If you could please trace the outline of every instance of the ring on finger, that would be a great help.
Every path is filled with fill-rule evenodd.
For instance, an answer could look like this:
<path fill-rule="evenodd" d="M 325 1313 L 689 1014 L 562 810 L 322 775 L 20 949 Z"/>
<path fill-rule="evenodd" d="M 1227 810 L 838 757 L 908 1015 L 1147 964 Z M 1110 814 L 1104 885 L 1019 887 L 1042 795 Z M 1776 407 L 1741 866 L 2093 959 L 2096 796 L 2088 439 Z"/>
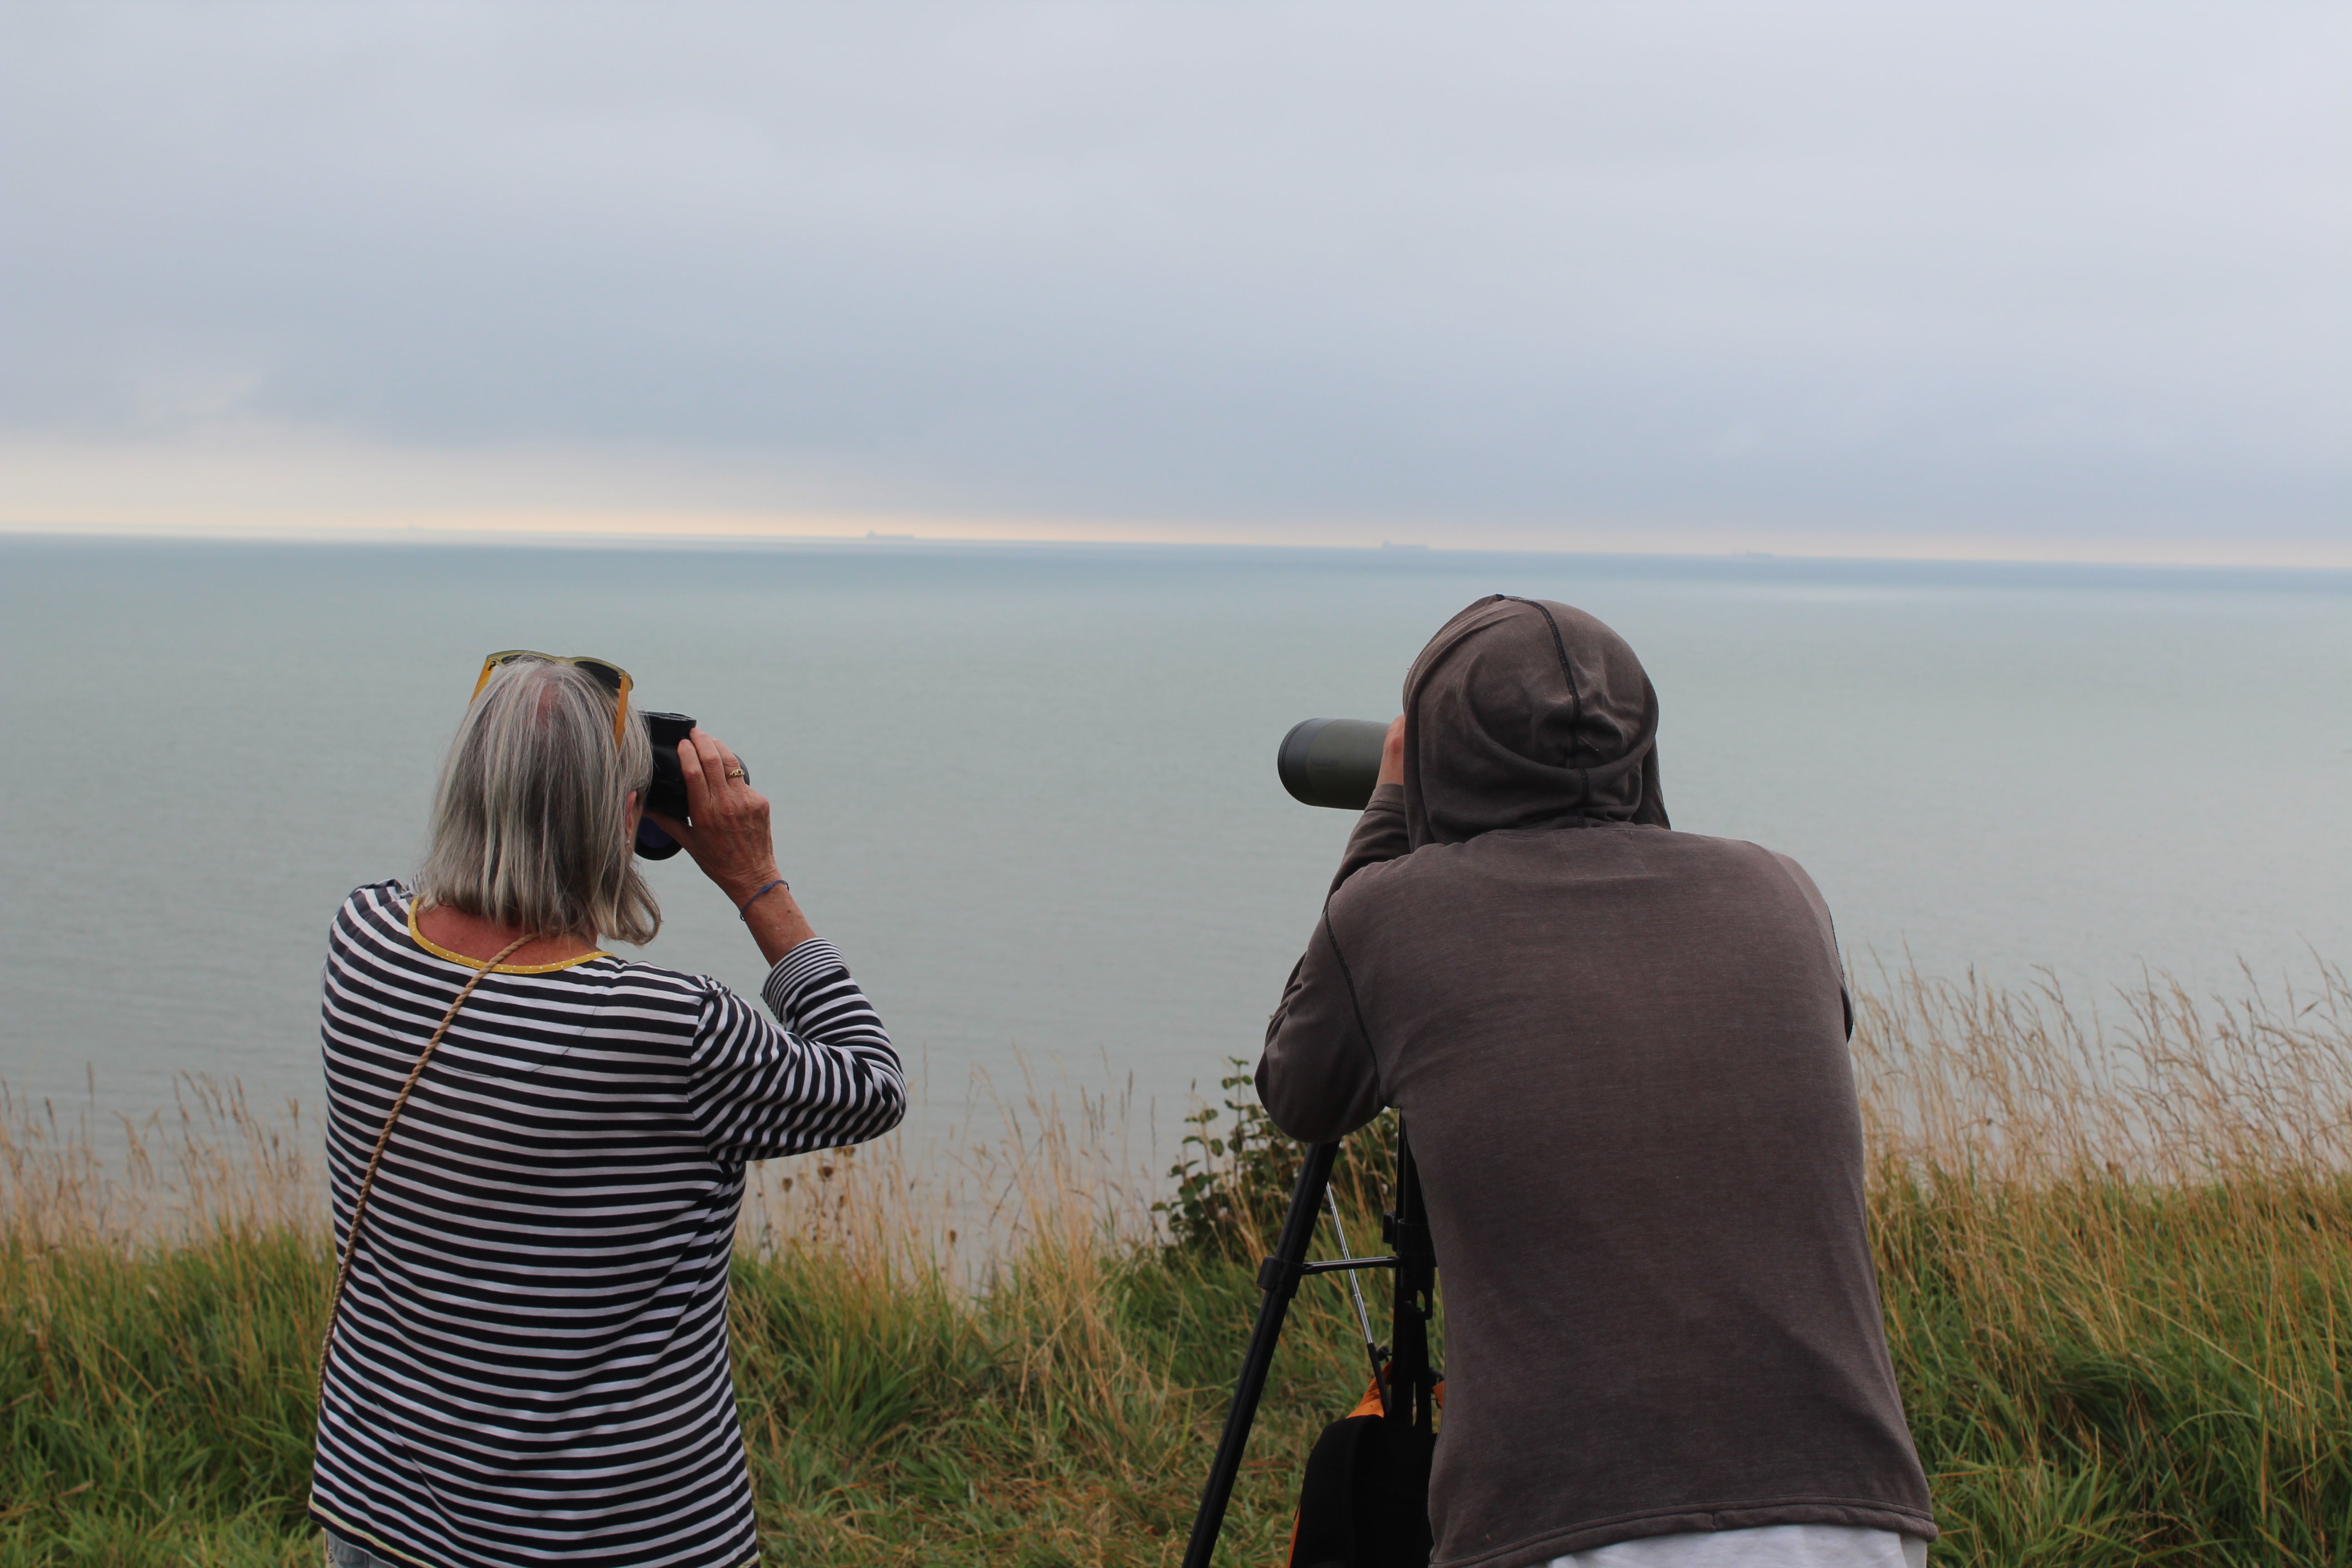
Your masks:
<path fill-rule="evenodd" d="M 739 765 L 727 768 L 724 776 L 730 779 L 739 780 L 748 784 L 749 781 L 748 771 Z"/>

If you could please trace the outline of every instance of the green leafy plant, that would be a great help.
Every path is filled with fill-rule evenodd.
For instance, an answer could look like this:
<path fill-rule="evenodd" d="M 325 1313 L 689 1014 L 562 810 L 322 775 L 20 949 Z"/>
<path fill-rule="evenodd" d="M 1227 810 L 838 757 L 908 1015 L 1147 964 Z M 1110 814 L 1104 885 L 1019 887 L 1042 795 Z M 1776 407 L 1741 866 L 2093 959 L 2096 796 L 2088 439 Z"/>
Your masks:
<path fill-rule="evenodd" d="M 1173 1247 L 1217 1254 L 1262 1245 L 1278 1230 L 1297 1184 L 1306 1147 L 1281 1131 L 1255 1094 L 1255 1080 L 1245 1058 L 1229 1058 L 1218 1086 L 1224 1094 L 1220 1106 L 1203 1105 L 1188 1117 L 1180 1159 L 1167 1173 L 1174 1186 L 1171 1197 L 1153 1205 Z M 1368 1216 L 1380 1211 L 1395 1167 L 1398 1120 L 1391 1110 L 1347 1138 L 1332 1183 L 1344 1211 Z"/>

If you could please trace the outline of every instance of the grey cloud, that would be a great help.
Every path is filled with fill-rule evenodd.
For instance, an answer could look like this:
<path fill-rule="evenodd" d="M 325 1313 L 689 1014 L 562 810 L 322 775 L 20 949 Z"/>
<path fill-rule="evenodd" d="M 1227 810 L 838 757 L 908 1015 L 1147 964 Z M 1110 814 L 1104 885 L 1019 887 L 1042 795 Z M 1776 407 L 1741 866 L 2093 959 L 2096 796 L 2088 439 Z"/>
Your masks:
<path fill-rule="evenodd" d="M 12 5 L 5 22 L 5 423 L 13 430 L 122 436 L 243 418 L 437 447 L 633 444 L 772 464 L 777 502 L 1145 516 L 1791 520 L 1834 527 L 1992 524 L 2340 537 L 2351 498 L 2346 15 L 2326 5 Z"/>

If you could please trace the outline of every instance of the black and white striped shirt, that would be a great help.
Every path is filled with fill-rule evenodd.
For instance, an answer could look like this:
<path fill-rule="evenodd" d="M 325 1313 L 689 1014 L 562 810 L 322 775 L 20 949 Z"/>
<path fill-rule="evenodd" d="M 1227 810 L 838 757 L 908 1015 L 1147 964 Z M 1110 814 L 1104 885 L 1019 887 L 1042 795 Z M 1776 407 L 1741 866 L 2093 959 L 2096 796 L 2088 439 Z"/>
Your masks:
<path fill-rule="evenodd" d="M 540 1559 L 631 1568 L 734 1568 L 757 1557 L 752 1506 L 730 1370 L 726 1321 L 728 1267 L 747 1161 L 869 1140 L 898 1123 L 907 1100 L 900 1064 L 877 1017 L 830 944 L 812 939 L 777 962 L 763 988 L 781 1028 L 719 983 L 601 953 L 553 966 L 499 966 L 468 999 L 418 1084 L 386 1150 L 347 1288 L 320 1412 L 311 1510 L 318 1521 L 381 1556 L 429 1568 L 501 1568 Z M 386 882 L 355 890 L 332 922 L 322 1009 L 332 1200 L 339 1248 L 348 1246 L 352 1206 L 388 1108 L 455 994 L 481 964 L 429 944 L 415 930 L 406 889 Z"/>

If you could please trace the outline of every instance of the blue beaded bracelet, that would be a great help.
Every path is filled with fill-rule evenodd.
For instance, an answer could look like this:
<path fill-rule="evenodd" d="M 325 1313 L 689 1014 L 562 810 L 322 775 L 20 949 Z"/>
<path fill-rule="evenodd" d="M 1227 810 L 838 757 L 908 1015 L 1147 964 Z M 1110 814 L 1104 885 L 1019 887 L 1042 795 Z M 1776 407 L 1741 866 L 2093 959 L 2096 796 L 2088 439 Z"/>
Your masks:
<path fill-rule="evenodd" d="M 739 908 L 739 916 L 747 924 L 749 917 L 748 912 L 751 906 L 768 892 L 778 888 L 789 889 L 789 882 L 780 877 L 764 885 Z"/>

